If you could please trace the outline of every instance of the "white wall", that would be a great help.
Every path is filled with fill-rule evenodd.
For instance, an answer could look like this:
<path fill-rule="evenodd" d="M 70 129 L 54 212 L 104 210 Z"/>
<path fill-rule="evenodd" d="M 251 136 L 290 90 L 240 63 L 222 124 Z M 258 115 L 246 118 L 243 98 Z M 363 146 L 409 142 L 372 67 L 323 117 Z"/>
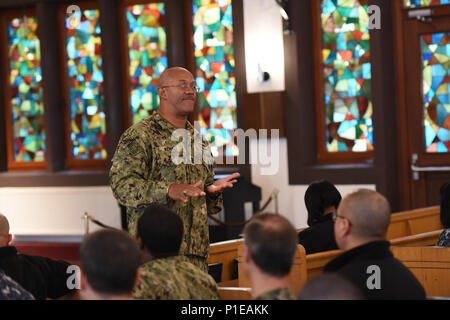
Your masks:
<path fill-rule="evenodd" d="M 307 213 L 304 201 L 304 194 L 308 186 L 306 185 L 289 185 L 288 180 L 289 175 L 288 170 L 287 143 L 286 137 L 279 140 L 279 145 L 274 147 L 271 142 L 263 139 L 255 140 L 251 140 L 250 145 L 250 161 L 254 161 L 257 157 L 259 151 L 265 151 L 266 148 L 261 149 L 265 143 L 268 143 L 267 151 L 272 149 L 271 159 L 273 167 L 277 167 L 276 163 L 278 160 L 278 169 L 275 175 L 264 175 L 261 169 L 263 167 L 259 161 L 253 165 L 251 170 L 252 178 L 252 183 L 262 188 L 262 204 L 268 199 L 275 187 L 279 190 L 278 201 L 279 213 L 286 217 L 293 223 L 296 228 L 307 227 Z M 375 190 L 375 185 L 335 185 L 341 194 L 343 196 L 359 188 L 366 188 Z M 265 211 L 271 212 L 275 212 L 275 205 L 273 200 Z M 324 177 L 317 177 L 318 180 Z"/>
<path fill-rule="evenodd" d="M 11 233 L 18 235 L 82 236 L 84 232 L 84 221 L 82 217 L 85 212 L 106 224 L 120 229 L 121 224 L 120 215 L 120 210 L 109 186 L 100 186 L 98 187 L 41 187 L 19 188 L 0 188 L 0 211 L 9 219 Z M 90 231 L 98 229 L 94 224 L 90 223 Z"/>
<path fill-rule="evenodd" d="M 247 89 L 249 93 L 269 91 L 283 91 L 285 87 L 284 62 L 284 54 L 283 37 L 282 20 L 279 8 L 274 0 L 243 0 L 244 31 Z M 269 73 L 271 78 L 267 81 L 263 82 L 258 81 L 259 70 L 258 65 L 260 66 L 261 70 Z"/>

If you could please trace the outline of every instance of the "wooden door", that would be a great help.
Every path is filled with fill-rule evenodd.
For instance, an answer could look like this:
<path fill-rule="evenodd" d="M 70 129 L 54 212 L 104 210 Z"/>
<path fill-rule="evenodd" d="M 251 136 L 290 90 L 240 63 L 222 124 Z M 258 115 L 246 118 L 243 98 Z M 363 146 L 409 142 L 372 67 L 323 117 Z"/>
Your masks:
<path fill-rule="evenodd" d="M 449 73 L 450 57 L 450 17 L 449 6 L 442 6 L 448 14 L 442 14 L 420 19 L 412 18 L 403 20 L 404 35 L 403 39 L 405 76 L 405 114 L 400 117 L 407 122 L 407 139 L 403 143 L 408 144 L 408 156 L 403 158 L 408 160 L 409 177 L 410 208 L 417 208 L 439 204 L 439 188 L 445 182 L 450 181 L 450 78 Z"/>

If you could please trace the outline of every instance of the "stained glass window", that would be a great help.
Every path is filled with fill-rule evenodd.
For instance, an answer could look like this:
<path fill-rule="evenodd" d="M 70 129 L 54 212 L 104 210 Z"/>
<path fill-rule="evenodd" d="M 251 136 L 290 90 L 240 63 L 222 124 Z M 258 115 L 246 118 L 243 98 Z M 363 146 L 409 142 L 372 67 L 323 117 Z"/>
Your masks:
<path fill-rule="evenodd" d="M 128 25 L 128 34 L 129 70 L 131 92 L 130 93 L 133 124 L 150 115 L 150 111 L 159 107 L 159 97 L 157 94 L 157 87 L 159 76 L 167 67 L 167 57 L 166 32 L 163 24 L 165 12 L 164 3 L 154 3 L 145 5 L 135 5 L 127 7 L 126 14 Z"/>
<path fill-rule="evenodd" d="M 15 18 L 9 21 L 7 26 L 8 38 L 9 76 L 10 81 L 11 93 L 10 100 L 12 113 L 13 135 L 13 157 L 15 162 L 33 162 L 44 161 L 45 143 L 44 116 L 44 108 L 42 98 L 43 93 L 40 52 L 40 44 L 37 34 L 38 23 L 35 17 L 25 17 Z"/>
<path fill-rule="evenodd" d="M 450 73 L 449 69 L 450 61 L 450 32 L 421 35 L 421 49 L 423 68 L 422 72 L 423 84 L 424 124 L 426 151 L 432 153 L 446 153 L 450 151 L 450 138 L 449 134 L 450 126 Z"/>
<path fill-rule="evenodd" d="M 405 7 L 410 8 L 423 7 L 428 6 L 432 6 L 441 5 L 450 4 L 450 0 L 404 0 L 404 3 Z"/>
<path fill-rule="evenodd" d="M 371 74 L 370 51 L 369 20 L 367 2 L 352 0 L 321 0 L 322 48 L 324 87 L 324 94 L 326 133 L 326 151 L 331 152 L 349 151 L 354 152 L 364 152 L 373 150 L 373 130 L 372 115 L 373 109 L 371 99 Z"/>
<path fill-rule="evenodd" d="M 197 100 L 199 108 L 199 114 L 200 130 L 212 144 L 212 152 L 214 156 L 238 156 L 238 149 L 233 140 L 233 133 L 237 126 L 236 103 L 236 94 L 235 89 L 236 81 L 234 72 L 235 64 L 233 42 L 232 0 L 193 0 L 193 13 L 195 64 L 195 77 L 197 85 L 201 88 Z"/>
<path fill-rule="evenodd" d="M 69 86 L 70 115 L 71 127 L 72 158 L 84 160 L 93 159 L 106 159 L 105 140 L 106 129 L 105 124 L 102 63 L 99 12 L 98 10 L 86 10 L 75 12 L 66 19 L 66 45 Z"/>

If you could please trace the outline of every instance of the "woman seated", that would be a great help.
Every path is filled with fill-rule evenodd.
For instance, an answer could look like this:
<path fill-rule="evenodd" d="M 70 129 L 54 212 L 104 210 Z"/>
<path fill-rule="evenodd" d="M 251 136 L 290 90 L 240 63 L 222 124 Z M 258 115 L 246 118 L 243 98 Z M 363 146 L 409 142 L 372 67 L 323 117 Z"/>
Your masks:
<path fill-rule="evenodd" d="M 337 209 L 342 197 L 339 192 L 333 184 L 327 181 L 322 180 L 311 183 L 305 193 L 304 199 L 308 214 L 308 218 L 307 222 L 309 227 L 298 234 L 299 243 L 304 246 L 307 254 L 330 250 L 338 249 L 334 235 L 334 223 L 332 217 L 333 214 Z"/>
<path fill-rule="evenodd" d="M 438 241 L 436 245 L 443 247 L 450 247 L 450 183 L 446 183 L 441 186 L 440 191 L 441 200 L 440 211 L 440 216 L 441 222 L 444 228 L 444 230 L 439 237 Z"/>

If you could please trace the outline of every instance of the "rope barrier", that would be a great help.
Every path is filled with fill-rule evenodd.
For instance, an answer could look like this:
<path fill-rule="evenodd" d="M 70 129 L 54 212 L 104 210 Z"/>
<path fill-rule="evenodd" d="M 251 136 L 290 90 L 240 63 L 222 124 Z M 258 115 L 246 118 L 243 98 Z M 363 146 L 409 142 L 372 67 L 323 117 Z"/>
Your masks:
<path fill-rule="evenodd" d="M 278 211 L 278 203 L 277 198 L 279 190 L 275 188 L 271 194 L 269 198 L 264 204 L 261 209 L 253 213 L 252 217 L 244 221 L 232 223 L 233 222 L 224 222 L 217 218 L 212 216 L 208 216 L 208 218 L 217 223 L 223 226 L 232 227 L 236 227 L 243 226 L 253 219 L 253 217 L 264 212 L 264 211 L 273 200 L 275 201 L 275 214 L 279 214 Z M 85 221 L 85 234 L 89 234 L 89 220 L 102 228 L 120 230 L 116 228 L 105 224 L 91 216 L 87 213 L 86 211 L 82 217 Z"/>

